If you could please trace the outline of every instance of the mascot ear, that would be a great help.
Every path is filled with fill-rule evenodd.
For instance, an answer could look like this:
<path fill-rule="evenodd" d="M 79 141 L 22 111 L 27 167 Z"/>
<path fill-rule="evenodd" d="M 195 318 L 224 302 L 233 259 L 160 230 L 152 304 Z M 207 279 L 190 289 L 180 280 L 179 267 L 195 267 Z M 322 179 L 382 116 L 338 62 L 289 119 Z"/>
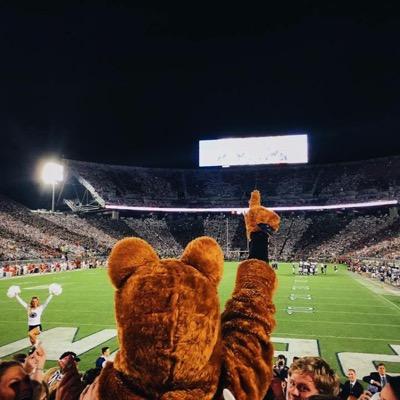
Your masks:
<path fill-rule="evenodd" d="M 209 237 L 203 236 L 191 241 L 187 246 L 181 258 L 181 261 L 195 268 L 209 279 L 214 284 L 217 286 L 221 279 L 223 268 L 223 253 L 220 247 L 216 241 Z"/>
<path fill-rule="evenodd" d="M 108 264 L 108 270 L 109 276 L 113 284 L 116 288 L 120 288 L 129 276 L 135 272 L 140 267 L 154 268 L 159 263 L 159 258 L 152 246 L 145 241 L 139 238 L 132 237 L 119 240 L 114 246 L 109 257 Z"/>

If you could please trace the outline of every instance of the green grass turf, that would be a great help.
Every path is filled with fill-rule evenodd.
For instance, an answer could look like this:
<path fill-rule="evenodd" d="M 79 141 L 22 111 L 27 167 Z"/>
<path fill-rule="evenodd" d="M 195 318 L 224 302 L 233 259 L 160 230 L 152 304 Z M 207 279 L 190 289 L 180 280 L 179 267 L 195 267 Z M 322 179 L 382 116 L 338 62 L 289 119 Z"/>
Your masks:
<path fill-rule="evenodd" d="M 279 280 L 279 287 L 275 297 L 277 312 L 277 327 L 273 335 L 277 337 L 311 339 L 318 340 L 321 355 L 341 374 L 336 355 L 339 352 L 352 352 L 393 354 L 388 344 L 400 344 L 400 297 L 376 294 L 353 278 L 351 273 L 347 272 L 344 266 L 340 266 L 338 274 L 333 272 L 333 267 L 329 266 L 327 275 L 307 277 L 307 283 L 312 300 L 290 300 L 295 277 L 289 264 L 280 264 L 278 272 Z M 115 328 L 113 305 L 113 289 L 108 280 L 106 270 L 99 269 L 44 275 L 40 276 L 36 275 L 0 281 L 0 307 L 1 311 L 0 324 L 0 346 L 26 337 L 27 323 L 26 313 L 16 300 L 7 298 L 6 291 L 10 285 L 21 285 L 22 297 L 26 300 L 37 294 L 43 301 L 47 296 L 47 289 L 29 289 L 38 286 L 57 282 L 63 286 L 63 294 L 53 299 L 43 315 L 42 322 L 45 329 L 63 326 L 79 327 L 75 340 L 77 340 L 105 328 Z M 219 288 L 222 305 L 230 297 L 233 287 L 238 263 L 226 262 L 223 279 Z M 113 352 L 118 347 L 116 339 L 112 339 L 81 355 L 80 369 L 84 370 L 93 366 L 102 346 L 109 345 Z M 286 310 L 287 306 L 311 306 L 316 310 L 312 314 L 300 313 L 288 314 Z M 400 372 L 400 363 L 386 363 L 392 372 Z M 276 350 L 285 350 L 285 345 L 277 343 Z M 55 361 L 49 361 L 46 366 L 53 366 Z"/>

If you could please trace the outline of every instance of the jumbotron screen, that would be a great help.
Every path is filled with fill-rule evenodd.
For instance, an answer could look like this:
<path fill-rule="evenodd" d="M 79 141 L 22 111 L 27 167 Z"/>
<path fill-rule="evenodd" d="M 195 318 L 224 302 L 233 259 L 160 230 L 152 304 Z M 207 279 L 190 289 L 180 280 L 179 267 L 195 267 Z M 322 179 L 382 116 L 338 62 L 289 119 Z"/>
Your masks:
<path fill-rule="evenodd" d="M 199 141 L 199 167 L 218 166 L 254 165 L 265 164 L 298 163 L 308 163 L 308 139 L 305 133 L 300 135 L 272 136 L 261 137 L 235 138 Z"/>

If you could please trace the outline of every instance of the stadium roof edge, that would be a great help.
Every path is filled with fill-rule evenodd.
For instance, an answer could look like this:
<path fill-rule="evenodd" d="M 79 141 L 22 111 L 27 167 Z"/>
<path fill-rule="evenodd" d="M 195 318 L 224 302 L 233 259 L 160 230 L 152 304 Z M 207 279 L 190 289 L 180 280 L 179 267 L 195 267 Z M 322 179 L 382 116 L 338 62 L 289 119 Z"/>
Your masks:
<path fill-rule="evenodd" d="M 169 207 L 154 207 L 134 206 L 130 206 L 106 204 L 105 208 L 110 210 L 133 211 L 156 212 L 195 212 L 199 213 L 204 212 L 220 212 L 243 213 L 249 209 L 236 207 L 231 208 L 227 207 L 213 208 L 207 208 Z M 397 205 L 399 201 L 395 200 L 377 200 L 379 201 L 374 201 L 358 203 L 351 203 L 327 205 L 315 206 L 299 206 L 277 207 L 269 207 L 273 210 L 282 212 L 283 211 L 311 211 L 332 210 L 336 210 L 354 208 L 360 208 L 373 207 Z"/>

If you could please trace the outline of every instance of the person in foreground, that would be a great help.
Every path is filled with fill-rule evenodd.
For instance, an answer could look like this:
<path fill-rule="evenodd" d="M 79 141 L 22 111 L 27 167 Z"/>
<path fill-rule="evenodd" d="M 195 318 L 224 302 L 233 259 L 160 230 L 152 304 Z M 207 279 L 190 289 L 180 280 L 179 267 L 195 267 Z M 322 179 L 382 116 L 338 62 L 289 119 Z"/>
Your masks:
<path fill-rule="evenodd" d="M 302 400 L 310 398 L 312 396 L 321 395 L 337 397 L 339 390 L 339 379 L 335 372 L 322 358 L 316 357 L 302 357 L 295 361 L 290 367 L 288 375 L 287 394 L 287 400 Z"/>
<path fill-rule="evenodd" d="M 87 387 L 80 397 L 84 400 L 149 399 L 172 400 L 221 400 L 225 389 L 237 400 L 262 400 L 272 379 L 272 364 L 273 348 L 270 337 L 275 324 L 275 308 L 272 298 L 276 285 L 275 273 L 268 263 L 268 242 L 264 237 L 279 228 L 279 217 L 272 211 L 260 206 L 260 193 L 256 193 L 257 201 L 252 203 L 249 212 L 252 222 L 247 225 L 248 233 L 254 242 L 252 248 L 257 250 L 238 266 L 234 291 L 221 317 L 217 288 L 222 276 L 223 252 L 214 239 L 207 237 L 199 237 L 188 244 L 180 259 L 161 260 L 149 244 L 140 238 L 125 238 L 115 245 L 109 258 L 108 274 L 115 289 L 115 310 L 120 348 L 113 362 L 108 362 L 95 382 Z M 66 387 L 61 380 L 60 387 L 67 392 Z M 256 235 L 250 235 L 255 231 L 263 233 Z"/>
<path fill-rule="evenodd" d="M 379 395 L 380 400 L 400 400 L 400 376 L 391 376 L 388 381 L 382 389 L 380 393 L 376 393 L 373 395 L 370 391 L 366 391 L 360 396 L 358 400 L 370 400 L 375 397 Z"/>
<path fill-rule="evenodd" d="M 380 399 L 383 400 L 400 400 L 400 376 L 392 377 L 394 376 L 391 376 L 389 381 L 383 388 L 380 395 Z"/>
<path fill-rule="evenodd" d="M 43 369 L 46 358 L 43 348 L 40 345 L 34 352 L 27 357 L 24 364 L 17 361 L 6 361 L 0 362 L 0 400 L 39 400 L 46 399 L 47 393 L 46 387 L 43 383 Z"/>
<path fill-rule="evenodd" d="M 340 398 L 343 400 L 347 400 L 349 396 L 351 396 L 357 398 L 363 393 L 363 388 L 361 384 L 357 379 L 356 372 L 354 369 L 349 369 L 347 374 L 348 380 L 342 385 L 342 389 L 340 393 Z"/>
<path fill-rule="evenodd" d="M 378 392 L 380 392 L 389 380 L 390 380 L 391 376 L 386 374 L 386 370 L 385 365 L 384 363 L 379 363 L 376 368 L 376 371 L 372 372 L 368 375 L 363 377 L 363 381 L 369 384 L 368 390 L 373 393 Z"/>

